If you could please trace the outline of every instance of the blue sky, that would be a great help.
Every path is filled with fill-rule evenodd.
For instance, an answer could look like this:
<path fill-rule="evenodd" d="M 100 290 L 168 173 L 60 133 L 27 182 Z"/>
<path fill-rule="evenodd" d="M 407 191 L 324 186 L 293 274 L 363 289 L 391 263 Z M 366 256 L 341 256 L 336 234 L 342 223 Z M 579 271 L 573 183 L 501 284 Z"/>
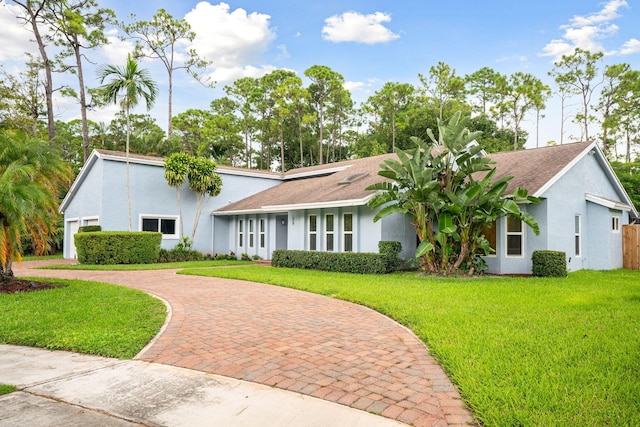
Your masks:
<path fill-rule="evenodd" d="M 228 2 L 99 0 L 100 6 L 112 8 L 120 19 L 127 21 L 130 13 L 135 13 L 139 19 L 149 19 L 161 6 L 177 18 L 186 18 L 198 35 L 192 46 L 214 63 L 206 73 L 218 82 L 215 89 L 205 89 L 183 73 L 175 73 L 174 114 L 190 108 L 207 108 L 211 100 L 222 95 L 223 86 L 242 76 L 258 77 L 274 69 L 283 68 L 295 71 L 302 76 L 305 69 L 317 64 L 326 65 L 343 75 L 355 101 L 362 102 L 388 81 L 406 82 L 419 85 L 418 73 L 427 74 L 430 66 L 442 61 L 456 69 L 457 74 L 464 75 L 488 66 L 504 74 L 520 71 L 532 73 L 551 86 L 552 81 L 547 75 L 557 57 L 578 47 L 606 53 L 604 64 L 627 62 L 635 69 L 640 68 L 640 4 L 635 0 L 559 0 L 517 1 L 509 0 L 448 2 L 424 0 L 389 1 L 370 1 L 328 0 L 317 2 L 273 0 L 265 1 L 240 0 Z M 25 50 L 34 50 L 24 29 L 18 28 L 10 1 L 0 7 L 0 36 L 5 42 L 0 50 L 0 60 L 10 72 L 18 68 Z M 131 45 L 117 39 L 117 29 L 109 31 L 113 43 L 107 48 L 94 52 L 91 59 L 97 63 L 123 64 Z M 559 103 L 555 98 L 550 101 L 541 126 L 541 141 L 559 140 Z M 69 100 L 57 100 L 57 116 L 63 120 L 78 116 L 77 107 Z M 162 127 L 166 126 L 166 89 L 151 112 Z M 144 62 L 162 88 L 166 88 L 166 76 L 158 62 Z M 108 120 L 117 110 L 113 108 L 90 114 L 92 120 Z M 87 65 L 87 85 L 96 85 L 94 66 Z M 570 125 L 564 140 L 580 136 L 579 127 Z M 533 116 L 524 125 L 533 130 Z M 528 146 L 535 144 L 532 133 Z"/>

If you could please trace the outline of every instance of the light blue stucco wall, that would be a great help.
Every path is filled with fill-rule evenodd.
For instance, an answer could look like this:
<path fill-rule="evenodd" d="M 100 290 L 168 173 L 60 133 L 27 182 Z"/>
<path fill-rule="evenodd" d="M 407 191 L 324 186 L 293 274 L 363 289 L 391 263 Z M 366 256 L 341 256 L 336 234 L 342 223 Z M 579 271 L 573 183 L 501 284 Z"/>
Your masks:
<path fill-rule="evenodd" d="M 65 210 L 65 242 L 72 237 L 67 223 L 76 218 L 99 217 L 99 223 L 104 231 L 128 230 L 127 196 L 126 191 L 126 162 L 98 158 L 88 171 Z M 130 167 L 132 231 L 140 231 L 142 216 L 155 216 L 180 217 L 176 190 L 166 184 L 164 177 L 164 168 L 160 165 L 151 165 L 131 162 Z M 194 249 L 209 254 L 214 254 L 214 218 L 210 215 L 212 211 L 278 184 L 280 180 L 255 176 L 250 177 L 227 173 L 222 170 L 218 170 L 223 182 L 221 194 L 205 201 L 199 221 L 193 244 Z M 183 213 L 184 236 L 191 236 L 195 215 L 196 195 L 185 185 L 181 190 Z M 165 238 L 162 242 L 162 248 L 170 249 L 178 243 L 179 238 Z M 69 257 L 68 245 L 65 245 L 65 257 Z"/>
<path fill-rule="evenodd" d="M 491 274 L 531 274 L 531 256 L 534 251 L 546 249 L 565 252 L 568 270 L 593 269 L 609 269 L 622 267 L 622 233 L 612 231 L 612 216 L 620 217 L 620 228 L 629 222 L 628 213 L 611 209 L 586 200 L 586 195 L 590 194 L 613 200 L 623 201 L 624 197 L 605 172 L 605 164 L 598 152 L 583 157 L 569 170 L 541 195 L 541 203 L 535 205 L 531 204 L 520 206 L 537 220 L 540 228 L 540 235 L 536 236 L 532 229 L 526 227 L 525 242 L 525 251 L 523 257 L 506 257 L 506 243 L 505 218 L 498 220 L 497 237 L 497 255 L 485 258 Z M 580 254 L 575 253 L 575 217 L 580 216 Z"/>
<path fill-rule="evenodd" d="M 382 240 L 387 241 L 397 241 L 401 243 L 402 247 L 402 251 L 399 256 L 403 259 L 407 260 L 415 257 L 415 253 L 417 248 L 417 235 L 414 226 L 412 225 L 407 217 L 396 213 L 397 214 L 392 214 L 380 220 L 382 228 Z"/>
<path fill-rule="evenodd" d="M 317 242 L 316 251 L 326 251 L 325 230 L 326 214 L 334 215 L 334 252 L 344 251 L 343 235 L 344 231 L 344 214 L 349 213 L 353 215 L 353 252 L 378 252 L 378 243 L 382 238 L 382 222 L 373 223 L 374 212 L 366 206 L 355 206 L 351 207 L 295 210 L 288 212 L 276 212 L 267 214 L 237 215 L 226 217 L 229 225 L 224 238 L 216 239 L 216 252 L 227 253 L 231 251 L 237 254 L 246 253 L 250 256 L 256 254 L 265 259 L 270 259 L 273 252 L 276 248 L 276 236 L 280 228 L 285 227 L 287 237 L 286 248 L 290 250 L 309 250 L 309 215 L 317 215 Z M 259 223 L 259 218 L 264 218 L 268 224 L 266 248 L 249 247 L 248 234 L 248 220 L 253 219 L 255 224 Z M 238 219 L 244 220 L 245 235 L 242 248 L 238 243 Z M 284 225 L 280 224 L 282 217 L 286 218 Z"/>

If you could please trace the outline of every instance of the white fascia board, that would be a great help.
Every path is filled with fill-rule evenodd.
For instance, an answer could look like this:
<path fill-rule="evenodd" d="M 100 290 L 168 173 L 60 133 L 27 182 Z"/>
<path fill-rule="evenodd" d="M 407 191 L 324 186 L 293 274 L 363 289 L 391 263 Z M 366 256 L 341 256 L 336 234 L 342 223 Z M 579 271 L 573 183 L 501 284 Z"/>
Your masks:
<path fill-rule="evenodd" d="M 254 170 L 249 170 L 243 171 L 232 169 L 226 169 L 223 167 L 218 167 L 215 171 L 219 174 L 235 175 L 239 176 L 263 178 L 276 180 L 280 181 L 284 179 L 281 175 L 272 173 L 256 171 Z"/>
<path fill-rule="evenodd" d="M 75 196 L 77 189 L 81 184 L 84 180 L 90 169 L 100 156 L 98 152 L 94 149 L 85 163 L 81 168 L 79 172 L 66 195 L 58 207 L 58 211 L 63 214 L 71 200 Z"/>
<path fill-rule="evenodd" d="M 542 186 L 533 196 L 536 197 L 540 197 L 552 186 L 568 172 L 572 168 L 593 148 L 597 148 L 597 143 L 593 142 L 586 147 L 586 148 L 559 172 Z"/>
<path fill-rule="evenodd" d="M 164 160 L 160 160 L 142 159 L 129 157 L 129 163 L 143 164 L 148 165 L 156 166 L 160 166 L 164 167 Z M 109 155 L 107 154 L 99 154 L 98 152 L 98 156 L 105 160 L 124 162 L 128 161 L 126 157 Z"/>
<path fill-rule="evenodd" d="M 236 215 L 255 214 L 278 213 L 299 210 L 304 210 L 349 207 L 365 205 L 373 195 L 361 199 L 357 199 L 337 201 L 317 202 L 311 203 L 297 204 L 283 205 L 263 206 L 257 209 L 238 210 L 230 211 L 214 211 L 210 213 L 215 216 Z"/>
<path fill-rule="evenodd" d="M 619 202 L 608 199 L 595 195 L 587 193 L 585 196 L 586 200 L 611 209 L 626 211 L 632 211 L 632 206 Z"/>

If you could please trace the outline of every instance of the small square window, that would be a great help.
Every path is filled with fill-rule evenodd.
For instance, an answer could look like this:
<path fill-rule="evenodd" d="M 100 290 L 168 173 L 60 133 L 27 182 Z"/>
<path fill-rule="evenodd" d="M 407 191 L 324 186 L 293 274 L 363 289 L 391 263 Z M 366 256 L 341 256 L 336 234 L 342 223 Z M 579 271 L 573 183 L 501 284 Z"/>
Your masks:
<path fill-rule="evenodd" d="M 615 232 L 615 233 L 620 232 L 620 217 L 618 216 L 613 216 L 612 219 L 612 231 Z"/>

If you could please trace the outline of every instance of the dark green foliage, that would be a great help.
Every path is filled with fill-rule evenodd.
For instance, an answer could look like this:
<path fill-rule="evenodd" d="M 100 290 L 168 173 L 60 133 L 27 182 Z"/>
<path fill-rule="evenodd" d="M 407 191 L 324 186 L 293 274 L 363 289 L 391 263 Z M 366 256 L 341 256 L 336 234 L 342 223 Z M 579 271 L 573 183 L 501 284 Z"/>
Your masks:
<path fill-rule="evenodd" d="M 214 257 L 215 260 L 235 260 L 237 261 L 238 259 L 234 253 L 232 252 L 229 254 L 215 254 Z"/>
<path fill-rule="evenodd" d="M 640 158 L 636 158 L 633 162 L 627 163 L 618 162 L 616 161 L 610 163 L 612 167 L 624 188 L 633 202 L 636 208 L 640 208 Z"/>
<path fill-rule="evenodd" d="M 538 277 L 567 277 L 566 258 L 566 253 L 561 251 L 539 250 L 532 253 L 532 275 Z"/>
<path fill-rule="evenodd" d="M 158 232 L 135 232 L 109 231 L 107 232 L 93 232 L 77 233 L 74 238 L 78 256 L 78 261 L 82 264 L 99 264 L 103 265 L 122 264 L 150 264 L 158 261 L 162 234 Z"/>
<path fill-rule="evenodd" d="M 160 249 L 157 263 L 183 262 L 190 261 L 202 261 L 204 258 L 203 254 L 197 251 L 177 247 L 170 250 Z"/>
<path fill-rule="evenodd" d="M 390 271 L 396 270 L 400 265 L 403 261 L 398 257 L 402 250 L 402 246 L 400 242 L 396 241 L 380 241 L 378 245 L 378 249 L 379 253 L 387 258 L 387 270 Z"/>
<path fill-rule="evenodd" d="M 86 225 L 88 226 L 83 226 L 79 227 L 78 232 L 78 233 L 89 232 L 97 232 L 102 231 L 101 226 L 99 225 Z"/>
<path fill-rule="evenodd" d="M 279 267 L 309 269 L 336 272 L 340 272 L 362 274 L 383 274 L 390 271 L 388 264 L 388 255 L 369 253 L 339 252 L 324 252 L 289 250 L 275 250 L 272 255 L 272 266 Z"/>

